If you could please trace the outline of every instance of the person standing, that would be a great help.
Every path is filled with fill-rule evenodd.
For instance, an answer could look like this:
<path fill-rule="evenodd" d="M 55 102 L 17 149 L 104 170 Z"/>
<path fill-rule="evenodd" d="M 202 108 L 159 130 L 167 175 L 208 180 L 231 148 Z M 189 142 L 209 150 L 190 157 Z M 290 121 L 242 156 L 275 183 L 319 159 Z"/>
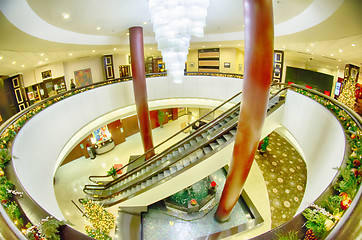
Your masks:
<path fill-rule="evenodd" d="M 71 89 L 75 89 L 76 87 L 74 83 L 74 80 L 73 79 L 69 80 L 71 81 L 70 86 Z"/>

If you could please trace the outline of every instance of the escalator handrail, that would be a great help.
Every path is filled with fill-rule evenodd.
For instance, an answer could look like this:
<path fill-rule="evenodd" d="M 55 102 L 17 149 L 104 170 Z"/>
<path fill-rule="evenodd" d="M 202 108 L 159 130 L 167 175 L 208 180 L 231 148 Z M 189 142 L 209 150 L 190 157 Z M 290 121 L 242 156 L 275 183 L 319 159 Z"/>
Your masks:
<path fill-rule="evenodd" d="M 205 125 L 190 135 L 179 142 L 164 150 L 162 153 L 155 155 L 156 158 L 146 162 L 143 164 L 134 169 L 133 169 L 129 172 L 127 172 L 116 179 L 113 180 L 103 185 L 87 185 L 83 188 L 83 192 L 87 194 L 86 190 L 104 190 L 116 184 L 138 171 L 145 168 L 164 156 L 186 142 L 190 139 L 204 131 L 208 126 L 212 125 L 216 122 L 230 114 L 236 110 L 235 108 L 240 104 L 240 102 L 222 114 L 206 125 Z M 285 87 L 272 94 L 273 95 L 269 97 L 269 100 L 271 100 L 282 92 L 290 88 L 290 86 L 282 84 Z M 127 189 L 137 184 L 137 182 L 127 187 Z M 87 189 L 90 187 L 92 189 Z M 170 165 L 173 164 L 172 162 Z"/>
<path fill-rule="evenodd" d="M 144 154 L 132 160 L 127 164 L 116 170 L 122 170 L 127 167 L 134 162 L 145 156 L 148 153 L 154 150 L 167 142 L 178 135 L 183 132 L 187 129 L 193 126 L 197 123 L 201 122 L 201 121 L 212 113 L 219 109 L 232 100 L 240 95 L 241 95 L 242 91 L 239 92 L 218 106 L 213 109 L 213 110 L 209 112 L 204 115 L 187 126 L 183 128 L 179 131 L 163 141 L 154 147 L 145 152 Z M 90 178 L 103 178 L 111 176 L 112 175 L 106 175 L 104 176 L 89 176 L 89 180 L 93 182 L 95 182 Z M 154 156 L 153 156 L 147 161 L 152 161 L 154 158 Z"/>

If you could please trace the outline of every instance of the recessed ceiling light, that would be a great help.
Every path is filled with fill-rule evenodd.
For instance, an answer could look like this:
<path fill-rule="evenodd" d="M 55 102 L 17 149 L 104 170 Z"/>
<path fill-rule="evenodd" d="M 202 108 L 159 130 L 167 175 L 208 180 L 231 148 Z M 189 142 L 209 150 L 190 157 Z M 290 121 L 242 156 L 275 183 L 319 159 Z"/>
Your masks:
<path fill-rule="evenodd" d="M 307 49 L 308 53 L 310 50 L 311 49 Z"/>
<path fill-rule="evenodd" d="M 243 29 L 245 26 L 246 25 L 242 25 Z"/>
<path fill-rule="evenodd" d="M 44 56 L 44 53 L 41 53 L 40 56 Z"/>
<path fill-rule="evenodd" d="M 118 49 L 116 48 L 112 49 L 115 51 Z"/>
<path fill-rule="evenodd" d="M 312 43 L 309 45 L 314 46 L 314 44 Z"/>
<path fill-rule="evenodd" d="M 204 48 L 205 48 L 205 46 L 201 46 Z"/>
<path fill-rule="evenodd" d="M 127 32 L 126 34 L 128 37 L 129 33 L 129 32 Z"/>
<path fill-rule="evenodd" d="M 341 62 L 341 59 L 337 60 L 340 62 Z"/>
<path fill-rule="evenodd" d="M 145 25 L 149 24 L 147 22 L 143 22 L 144 26 Z"/>
<path fill-rule="evenodd" d="M 343 50 L 341 49 L 339 49 L 339 52 L 343 52 Z"/>
<path fill-rule="evenodd" d="M 96 50 L 92 50 L 93 54 L 95 51 Z"/>
<path fill-rule="evenodd" d="M 218 46 L 221 47 L 223 45 L 219 44 Z"/>
<path fill-rule="evenodd" d="M 0 56 L 0 60 L 4 59 L 3 58 L 3 56 Z"/>
<path fill-rule="evenodd" d="M 102 28 L 100 27 L 95 28 L 98 30 L 99 30 Z"/>
<path fill-rule="evenodd" d="M 25 65 L 21 65 L 22 68 L 26 66 Z"/>
<path fill-rule="evenodd" d="M 43 63 L 41 61 L 37 64 L 41 65 Z"/>
<path fill-rule="evenodd" d="M 334 56 L 333 52 L 332 54 L 329 55 Z"/>
<path fill-rule="evenodd" d="M 48 58 L 45 58 L 45 61 L 48 61 Z"/>
<path fill-rule="evenodd" d="M 16 61 L 13 61 L 12 64 L 16 64 Z"/>
<path fill-rule="evenodd" d="M 351 45 L 354 47 L 357 45 L 353 43 Z"/>
<path fill-rule="evenodd" d="M 283 48 L 284 49 L 287 47 L 284 45 Z"/>
<path fill-rule="evenodd" d="M 64 19 L 69 19 L 70 15 L 68 13 L 64 13 L 63 16 Z"/>
<path fill-rule="evenodd" d="M 69 53 L 69 56 L 72 56 L 72 53 Z"/>
<path fill-rule="evenodd" d="M 241 44 L 238 44 L 239 47 Z"/>
<path fill-rule="evenodd" d="M 152 50 L 152 47 L 149 49 Z"/>

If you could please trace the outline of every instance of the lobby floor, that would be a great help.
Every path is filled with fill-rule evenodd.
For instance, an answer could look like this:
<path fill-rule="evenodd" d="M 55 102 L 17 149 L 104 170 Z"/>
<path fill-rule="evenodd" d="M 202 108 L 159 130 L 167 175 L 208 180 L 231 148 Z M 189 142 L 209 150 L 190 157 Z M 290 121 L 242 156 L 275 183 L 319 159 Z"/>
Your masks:
<path fill-rule="evenodd" d="M 275 134 L 271 136 L 270 147 L 265 155 L 257 155 L 246 184 L 245 189 L 251 197 L 255 199 L 254 203 L 257 209 L 264 220 L 264 223 L 256 229 L 245 234 L 240 234 L 228 237 L 231 239 L 247 239 L 269 230 L 290 218 L 294 215 L 292 208 L 296 210 L 302 196 L 298 195 L 298 202 L 295 198 L 289 201 L 291 195 L 284 190 L 283 184 L 288 184 L 289 181 L 280 182 L 279 178 L 282 173 L 283 169 L 276 173 L 277 180 L 285 194 L 275 195 L 272 187 L 269 183 L 270 176 L 267 176 L 275 164 L 273 159 L 278 159 L 278 163 L 286 160 L 289 156 L 288 151 L 292 151 L 291 162 L 294 158 L 297 162 L 301 159 L 291 145 L 278 135 Z M 84 233 L 84 226 L 88 224 L 82 214 L 71 201 L 72 200 L 82 208 L 77 200 L 84 197 L 83 188 L 85 184 L 90 184 L 88 177 L 91 175 L 106 175 L 107 170 L 115 164 L 128 164 L 129 156 L 143 154 L 143 148 L 141 142 L 140 134 L 138 133 L 127 138 L 125 143 L 119 144 L 111 151 L 103 155 L 99 155 L 94 159 L 86 159 L 83 157 L 66 164 L 58 169 L 55 176 L 55 194 L 60 208 L 66 220 L 70 221 L 75 229 Z M 152 131 L 155 146 L 167 138 L 181 129 L 181 125 L 188 122 L 187 116 L 183 116 L 178 119 L 167 124 L 162 128 L 157 128 Z M 186 133 L 182 133 L 155 152 L 159 152 L 186 136 Z M 274 201 L 281 201 L 280 209 L 288 209 L 288 214 L 284 216 L 275 210 L 276 209 Z M 116 217 L 118 210 L 117 205 L 106 209 Z M 284 172 L 286 176 L 294 176 L 301 173 Z M 300 192 L 304 194 L 304 185 L 300 183 L 303 188 Z M 285 201 L 291 203 L 291 208 L 284 205 L 290 206 Z M 111 236 L 114 236 L 114 232 L 111 232 Z M 281 200 L 285 198 L 289 200 Z"/>

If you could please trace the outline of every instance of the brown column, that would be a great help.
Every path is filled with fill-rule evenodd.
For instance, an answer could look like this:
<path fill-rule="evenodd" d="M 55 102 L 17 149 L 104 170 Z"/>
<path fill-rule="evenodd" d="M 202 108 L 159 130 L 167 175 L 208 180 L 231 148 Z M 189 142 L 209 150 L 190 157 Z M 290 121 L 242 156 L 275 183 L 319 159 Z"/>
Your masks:
<path fill-rule="evenodd" d="M 144 51 L 143 38 L 143 27 L 133 27 L 129 29 L 130 44 L 131 62 L 133 79 L 133 83 L 135 100 L 140 131 L 144 149 L 145 152 L 153 148 L 152 131 L 149 113 L 147 93 L 145 73 Z M 146 154 L 146 159 L 148 159 L 154 155 L 154 150 L 153 150 Z"/>
<path fill-rule="evenodd" d="M 237 202 L 249 172 L 254 159 L 255 153 L 261 134 L 261 130 L 265 119 L 270 87 L 272 76 L 273 54 L 273 42 L 274 38 L 273 21 L 272 0 L 244 0 L 245 43 L 245 67 L 243 85 L 242 103 L 233 153 L 231 163 L 226 181 L 220 201 L 215 215 L 215 219 L 221 222 L 227 221 L 233 208 Z"/>

